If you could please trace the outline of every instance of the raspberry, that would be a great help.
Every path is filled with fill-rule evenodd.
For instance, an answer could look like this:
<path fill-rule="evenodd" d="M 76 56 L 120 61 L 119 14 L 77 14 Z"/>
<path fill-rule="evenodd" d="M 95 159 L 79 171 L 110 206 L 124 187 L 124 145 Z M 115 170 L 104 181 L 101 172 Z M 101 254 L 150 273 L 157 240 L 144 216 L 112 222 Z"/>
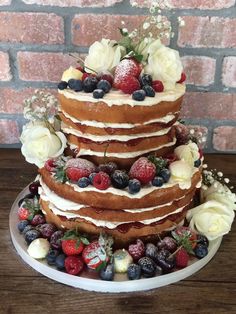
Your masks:
<path fill-rule="evenodd" d="M 181 74 L 181 78 L 180 79 L 177 83 L 183 83 L 186 79 L 186 74 L 182 72 Z"/>
<path fill-rule="evenodd" d="M 108 71 L 104 71 L 106 72 L 102 72 L 98 74 L 98 79 L 100 80 L 104 80 L 108 81 L 111 85 L 112 87 L 113 81 L 114 79 L 112 74 Z"/>
<path fill-rule="evenodd" d="M 111 184 L 110 178 L 108 174 L 104 172 L 101 171 L 95 175 L 93 179 L 93 184 L 97 189 L 102 190 L 106 190 Z"/>
<path fill-rule="evenodd" d="M 176 266 L 179 268 L 184 268 L 188 265 L 189 257 L 188 253 L 187 252 L 184 248 L 182 248 L 178 250 L 175 255 L 176 261 Z"/>
<path fill-rule="evenodd" d="M 91 75 L 89 74 L 85 72 L 84 72 L 82 76 L 82 81 L 83 81 L 88 77 Z"/>
<path fill-rule="evenodd" d="M 65 265 L 66 272 L 72 275 L 77 275 L 83 270 L 84 264 L 82 257 L 73 256 L 67 256 L 64 263 Z"/>
<path fill-rule="evenodd" d="M 56 160 L 54 159 L 50 159 L 46 161 L 44 167 L 50 172 L 55 172 L 56 170 L 57 165 L 56 164 Z"/>
<path fill-rule="evenodd" d="M 140 84 L 138 80 L 138 79 L 133 76 L 125 76 L 127 77 L 123 77 L 119 84 L 119 89 L 125 93 L 126 94 L 131 94 L 135 91 L 140 89 Z"/>
<path fill-rule="evenodd" d="M 115 70 L 115 78 L 118 77 L 123 77 L 132 76 L 138 78 L 142 70 L 142 65 L 135 60 L 131 58 L 127 58 L 129 59 L 123 59 L 117 66 Z"/>
<path fill-rule="evenodd" d="M 129 174 L 131 178 L 134 178 L 139 180 L 142 184 L 146 184 L 154 178 L 156 172 L 156 168 L 154 164 L 151 162 L 145 157 L 142 157 L 135 161 L 130 170 L 130 172 Z"/>
<path fill-rule="evenodd" d="M 152 86 L 155 91 L 158 92 L 163 92 L 164 90 L 164 86 L 162 82 L 158 80 L 156 80 L 152 82 Z"/>
<path fill-rule="evenodd" d="M 81 178 L 84 177 L 88 177 L 91 173 L 96 171 L 96 169 L 95 165 L 91 162 L 85 159 L 79 158 L 75 158 L 73 159 L 69 159 L 66 164 L 66 173 L 68 178 L 72 181 L 77 181 Z"/>
<path fill-rule="evenodd" d="M 186 126 L 182 124 L 179 124 L 175 126 L 175 128 L 177 143 L 179 145 L 183 145 L 187 143 L 188 143 L 188 142 L 190 138 L 189 130 Z"/>
<path fill-rule="evenodd" d="M 143 242 L 139 239 L 137 239 L 136 244 L 130 244 L 128 248 L 128 251 L 129 253 L 135 261 L 139 260 L 140 258 L 144 256 L 145 251 L 145 247 Z"/>

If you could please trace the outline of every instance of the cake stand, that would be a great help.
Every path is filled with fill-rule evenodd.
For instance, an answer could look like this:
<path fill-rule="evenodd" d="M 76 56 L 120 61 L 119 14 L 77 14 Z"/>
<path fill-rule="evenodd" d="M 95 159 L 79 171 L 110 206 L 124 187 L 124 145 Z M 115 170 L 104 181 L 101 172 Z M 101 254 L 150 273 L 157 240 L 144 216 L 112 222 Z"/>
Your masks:
<path fill-rule="evenodd" d="M 80 276 L 76 276 L 65 273 L 47 265 L 46 261 L 42 260 L 36 260 L 27 254 L 27 245 L 23 237 L 19 232 L 17 228 L 18 220 L 17 212 L 18 208 L 18 201 L 28 193 L 28 187 L 26 187 L 17 197 L 13 204 L 10 212 L 9 223 L 11 238 L 15 249 L 23 260 L 34 269 L 48 278 L 66 285 L 91 291 L 116 293 L 121 292 L 127 292 L 142 291 L 162 287 L 181 280 L 190 276 L 202 268 L 213 258 L 220 246 L 222 237 L 210 242 L 208 255 L 202 259 L 193 261 L 189 266 L 183 269 L 167 274 L 155 277 L 136 280 L 127 280 L 126 275 L 116 273 L 114 281 L 106 281 L 91 278 L 94 272 L 85 272 Z"/>

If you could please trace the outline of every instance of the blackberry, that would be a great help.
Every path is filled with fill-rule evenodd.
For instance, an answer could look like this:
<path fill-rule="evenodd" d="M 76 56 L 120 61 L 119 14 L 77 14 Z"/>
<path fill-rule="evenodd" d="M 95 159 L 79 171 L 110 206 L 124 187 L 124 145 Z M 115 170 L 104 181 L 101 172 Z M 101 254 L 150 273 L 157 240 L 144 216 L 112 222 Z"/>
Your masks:
<path fill-rule="evenodd" d="M 141 86 L 145 86 L 147 85 L 151 86 L 152 84 L 152 76 L 149 74 L 143 74 L 139 79 Z"/>
<path fill-rule="evenodd" d="M 137 264 L 131 264 L 128 266 L 127 273 L 128 279 L 133 280 L 135 280 L 140 279 L 141 275 L 141 266 Z"/>
<path fill-rule="evenodd" d="M 57 229 L 55 225 L 47 223 L 44 224 L 42 224 L 39 228 L 40 233 L 41 232 L 43 238 L 45 238 L 50 239 L 50 238 L 55 231 L 57 231 Z"/>
<path fill-rule="evenodd" d="M 105 92 L 101 89 L 95 89 L 93 92 L 93 98 L 98 99 L 103 98 L 105 94 Z"/>
<path fill-rule="evenodd" d="M 144 90 L 138 90 L 134 91 L 132 95 L 132 99 L 136 100 L 137 101 L 143 101 L 145 98 L 146 94 Z"/>
<path fill-rule="evenodd" d="M 129 189 L 129 193 L 134 194 L 138 193 L 139 192 L 141 188 L 141 184 L 139 180 L 135 179 L 131 179 L 130 181 L 129 179 L 129 183 L 128 185 Z"/>
<path fill-rule="evenodd" d="M 59 90 L 63 90 L 67 88 L 68 84 L 68 83 L 64 81 L 60 81 L 62 82 L 59 82 L 58 87 Z"/>
<path fill-rule="evenodd" d="M 74 79 L 70 79 L 68 82 L 68 84 L 69 88 L 77 92 L 82 91 L 83 89 L 83 84 L 81 80 Z"/>
<path fill-rule="evenodd" d="M 157 258 L 157 254 L 158 250 L 156 246 L 155 245 L 151 243 L 147 243 L 145 249 L 145 256 L 150 258 L 156 262 Z"/>
<path fill-rule="evenodd" d="M 110 91 L 111 87 L 110 81 L 109 83 L 107 80 L 103 80 L 103 79 L 99 81 L 97 85 L 97 89 L 101 89 L 102 90 L 106 93 L 108 93 Z"/>
<path fill-rule="evenodd" d="M 98 82 L 97 78 L 92 76 L 89 76 L 85 78 L 83 82 L 83 89 L 86 93 L 90 93 L 94 91 L 96 88 Z"/>
<path fill-rule="evenodd" d="M 139 259 L 138 264 L 139 264 L 141 268 L 141 272 L 144 277 L 147 278 L 154 277 L 156 272 L 156 265 L 154 261 L 151 258 L 147 257 L 143 257 Z"/>
<path fill-rule="evenodd" d="M 90 182 L 89 178 L 85 177 L 83 177 L 79 179 L 77 184 L 79 184 L 77 185 L 81 188 L 84 188 L 88 186 L 90 183 Z"/>
<path fill-rule="evenodd" d="M 40 214 L 36 214 L 31 221 L 31 224 L 34 226 L 41 225 L 39 224 L 44 224 L 46 221 L 44 215 Z"/>
<path fill-rule="evenodd" d="M 115 170 L 111 176 L 111 180 L 112 184 L 115 188 L 122 189 L 126 188 L 128 186 L 129 182 L 129 177 L 127 173 L 123 170 Z"/>
<path fill-rule="evenodd" d="M 142 88 L 145 92 L 146 96 L 151 97 L 155 97 L 155 91 L 151 86 L 147 85 L 143 86 Z"/>

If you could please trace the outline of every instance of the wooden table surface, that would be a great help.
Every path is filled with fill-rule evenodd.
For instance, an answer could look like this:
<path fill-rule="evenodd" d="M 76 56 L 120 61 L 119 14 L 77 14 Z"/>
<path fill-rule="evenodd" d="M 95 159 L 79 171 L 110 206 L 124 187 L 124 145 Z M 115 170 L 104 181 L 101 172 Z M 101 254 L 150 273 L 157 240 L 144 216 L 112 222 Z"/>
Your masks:
<path fill-rule="evenodd" d="M 40 274 L 23 262 L 16 252 L 11 241 L 8 224 L 11 206 L 18 193 L 34 179 L 37 171 L 35 167 L 26 163 L 21 155 L 20 151 L 15 149 L 0 149 L 0 189 L 1 193 L 0 202 L 0 314 L 43 313 L 93 313 L 100 314 L 111 313 L 169 313 L 175 314 L 184 313 L 212 313 L 236 313 L 236 223 L 234 222 L 231 232 L 224 237 L 220 248 L 212 261 L 201 270 L 187 279 L 168 286 L 146 292 L 111 294 L 88 292 L 63 285 L 47 278 Z M 220 169 L 226 177 L 231 179 L 232 184 L 236 186 L 236 155 L 209 155 L 205 157 L 209 167 Z"/>

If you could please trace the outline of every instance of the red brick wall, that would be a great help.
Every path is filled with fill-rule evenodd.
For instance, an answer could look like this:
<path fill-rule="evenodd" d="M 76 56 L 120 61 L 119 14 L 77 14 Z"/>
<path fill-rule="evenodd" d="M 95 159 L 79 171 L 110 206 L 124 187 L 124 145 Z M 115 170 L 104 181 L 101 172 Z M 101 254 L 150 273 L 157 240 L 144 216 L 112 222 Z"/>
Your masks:
<path fill-rule="evenodd" d="M 7 147 L 20 147 L 19 137 L 24 121 L 22 114 L 22 101 L 31 94 L 35 88 L 56 90 L 56 81 L 59 81 L 63 70 L 75 61 L 68 56 L 68 52 L 78 52 L 85 53 L 92 42 L 103 37 L 118 38 L 117 28 L 122 20 L 129 20 L 135 27 L 139 22 L 140 16 L 147 13 L 143 0 L 136 0 L 140 8 L 132 8 L 133 0 L 0 0 L 0 146 Z M 199 127 L 207 136 L 206 151 L 211 152 L 223 151 L 236 153 L 236 5 L 235 0 L 168 0 L 173 9 L 167 14 L 175 29 L 175 37 L 171 39 L 170 46 L 180 51 L 187 76 L 187 91 L 182 110 L 182 118 L 195 127 Z M 186 26 L 179 29 L 177 21 L 179 15 L 185 20 Z"/>

